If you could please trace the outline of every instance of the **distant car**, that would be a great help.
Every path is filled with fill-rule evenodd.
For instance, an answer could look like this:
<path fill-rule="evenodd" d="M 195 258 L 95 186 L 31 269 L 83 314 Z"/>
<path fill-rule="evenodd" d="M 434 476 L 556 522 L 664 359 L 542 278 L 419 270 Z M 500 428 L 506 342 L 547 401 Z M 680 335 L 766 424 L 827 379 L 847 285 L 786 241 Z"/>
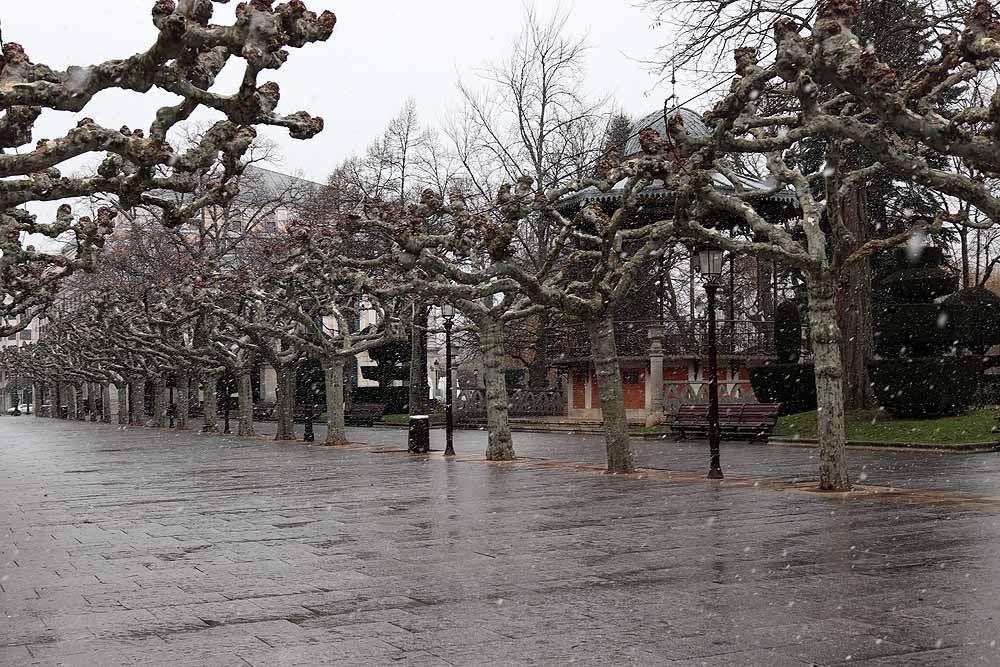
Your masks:
<path fill-rule="evenodd" d="M 23 403 L 18 406 L 19 411 L 23 413 L 28 413 L 29 411 L 29 404 Z"/>

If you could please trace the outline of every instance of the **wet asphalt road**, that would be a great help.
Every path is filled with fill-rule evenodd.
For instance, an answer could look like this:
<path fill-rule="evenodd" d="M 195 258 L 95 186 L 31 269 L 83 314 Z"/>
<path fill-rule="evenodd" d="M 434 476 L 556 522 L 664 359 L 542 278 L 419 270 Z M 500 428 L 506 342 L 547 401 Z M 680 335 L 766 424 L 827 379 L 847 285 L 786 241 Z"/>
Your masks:
<path fill-rule="evenodd" d="M 0 497 L 3 564 L 0 599 L 7 622 L 0 627 L 0 665 L 727 665 L 1000 665 L 1000 508 L 988 505 L 846 500 L 758 488 L 614 477 L 560 467 L 515 467 L 224 437 L 21 418 L 0 418 Z M 852 473 L 870 483 L 996 495 L 1000 454 L 954 455 L 852 452 Z M 723 466 L 730 473 L 812 477 L 815 451 L 727 443 Z M 515 433 L 515 445 L 522 456 L 603 463 L 601 437 Z M 707 460 L 704 444 L 636 441 L 636 459 L 643 466 L 699 471 Z M 401 449 L 406 431 L 351 429 L 351 439 Z M 458 453 L 482 454 L 485 433 L 457 432 Z"/>

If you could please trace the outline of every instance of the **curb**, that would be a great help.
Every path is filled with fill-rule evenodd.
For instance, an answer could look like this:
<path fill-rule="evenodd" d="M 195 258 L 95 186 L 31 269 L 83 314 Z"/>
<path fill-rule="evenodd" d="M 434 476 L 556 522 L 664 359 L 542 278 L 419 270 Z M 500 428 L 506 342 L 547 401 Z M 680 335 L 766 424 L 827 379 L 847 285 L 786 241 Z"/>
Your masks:
<path fill-rule="evenodd" d="M 927 451 L 931 452 L 963 454 L 995 452 L 1000 451 L 1000 442 L 958 443 L 951 444 L 939 443 L 917 443 L 873 441 L 852 441 L 847 441 L 847 447 L 853 449 L 875 449 L 905 451 Z M 817 439 L 795 438 L 773 438 L 768 438 L 767 445 L 772 446 L 801 447 L 817 447 Z"/>

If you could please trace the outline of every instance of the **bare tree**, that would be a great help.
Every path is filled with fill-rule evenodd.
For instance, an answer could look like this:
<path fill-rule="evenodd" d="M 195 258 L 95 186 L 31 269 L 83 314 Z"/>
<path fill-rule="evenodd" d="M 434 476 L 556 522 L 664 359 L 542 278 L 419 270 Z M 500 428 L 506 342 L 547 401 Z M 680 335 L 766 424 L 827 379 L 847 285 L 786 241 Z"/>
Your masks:
<path fill-rule="evenodd" d="M 286 116 L 276 113 L 280 90 L 275 82 L 257 83 L 260 72 L 281 67 L 289 55 L 285 49 L 328 39 L 336 22 L 333 13 L 313 14 L 299 1 L 272 7 L 270 2 L 239 3 L 232 25 L 211 24 L 216 4 L 209 0 L 156 0 L 151 17 L 159 33 L 149 49 L 130 57 L 58 72 L 30 60 L 21 44 L 6 42 L 0 62 L 0 139 L 0 178 L 0 310 L 7 318 L 0 321 L 2 335 L 17 330 L 53 302 L 60 280 L 76 269 L 93 269 L 95 254 L 111 230 L 112 216 L 100 212 L 96 219 L 74 217 L 68 204 L 61 207 L 53 225 L 41 223 L 20 207 L 33 202 L 57 201 L 100 194 L 114 197 L 123 210 L 143 204 L 158 206 L 167 225 L 185 224 L 201 208 L 226 202 L 234 195 L 229 181 L 238 174 L 239 160 L 255 137 L 254 124 L 287 127 L 292 138 L 307 139 L 322 130 L 322 120 L 300 111 Z M 32 150 L 7 153 L 32 141 L 33 128 L 43 110 L 82 112 L 96 94 L 114 88 L 144 93 L 154 86 L 182 98 L 179 104 L 159 108 L 147 131 L 105 128 L 90 118 L 83 118 L 60 139 L 39 139 Z M 219 112 L 225 117 L 203 133 L 197 144 L 182 151 L 171 145 L 168 134 L 202 106 Z M 230 95 L 212 90 L 218 74 L 234 56 L 246 62 L 239 90 Z M 68 160 L 98 152 L 105 153 L 95 176 L 68 177 L 57 168 Z M 51 254 L 22 245 L 22 236 L 32 233 L 54 239 L 70 236 L 71 252 Z M 201 174 L 218 162 L 224 169 L 212 187 L 180 204 L 161 193 L 195 191 Z"/>

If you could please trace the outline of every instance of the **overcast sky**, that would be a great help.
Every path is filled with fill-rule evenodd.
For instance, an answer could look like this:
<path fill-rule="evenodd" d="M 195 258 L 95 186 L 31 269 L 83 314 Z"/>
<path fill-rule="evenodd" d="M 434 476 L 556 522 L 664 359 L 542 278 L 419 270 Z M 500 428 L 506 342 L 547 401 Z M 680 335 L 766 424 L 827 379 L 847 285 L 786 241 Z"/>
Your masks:
<path fill-rule="evenodd" d="M 524 12 L 520 0 L 306 0 L 312 11 L 333 10 L 339 19 L 331 40 L 296 50 L 281 71 L 263 73 L 260 79 L 275 78 L 282 88 L 281 112 L 304 109 L 327 120 L 325 131 L 306 143 L 289 139 L 286 133 L 269 132 L 280 144 L 288 172 L 300 170 L 309 178 L 321 180 L 340 159 L 360 150 L 379 133 L 410 96 L 415 99 L 424 122 L 435 126 L 457 102 L 456 82 L 459 77 L 471 80 L 482 63 L 503 57 L 519 30 Z M 32 60 L 63 70 L 68 64 L 89 64 L 110 58 L 125 57 L 148 47 L 156 34 L 149 17 L 152 0 L 3 0 L 2 39 L 22 43 Z M 657 78 L 636 61 L 652 57 L 657 46 L 667 38 L 664 29 L 651 29 L 649 17 L 633 6 L 631 0 L 578 0 L 563 5 L 570 10 L 570 32 L 588 35 L 590 81 L 594 91 L 610 93 L 622 108 L 637 116 L 661 106 L 670 86 L 657 86 Z M 170 97 L 117 92 L 100 94 L 84 112 L 105 126 L 148 127 L 153 110 Z M 39 124 L 37 138 L 62 134 L 79 115 L 49 113 Z M 235 3 L 216 6 L 217 21 L 230 23 Z M 537 6 L 544 14 L 556 6 L 553 0 L 539 0 Z"/>

